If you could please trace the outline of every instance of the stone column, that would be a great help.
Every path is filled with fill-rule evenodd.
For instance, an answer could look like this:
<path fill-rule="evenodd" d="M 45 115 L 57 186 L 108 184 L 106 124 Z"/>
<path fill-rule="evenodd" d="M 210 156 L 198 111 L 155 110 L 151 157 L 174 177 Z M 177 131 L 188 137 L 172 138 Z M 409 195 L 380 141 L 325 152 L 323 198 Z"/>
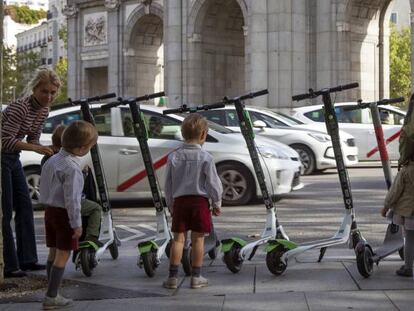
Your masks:
<path fill-rule="evenodd" d="M 80 49 L 81 49 L 79 37 L 81 36 L 80 31 L 78 27 L 78 9 L 76 5 L 66 5 L 62 11 L 62 12 L 67 18 L 67 30 L 68 34 L 67 35 L 68 41 L 67 45 L 68 65 L 67 79 L 68 87 L 68 97 L 72 98 L 76 98 L 80 97 L 79 77 L 80 59 Z"/>
<path fill-rule="evenodd" d="M 166 12 L 164 22 L 164 46 L 165 54 L 164 52 L 165 66 L 165 90 L 168 97 L 168 107 L 177 107 L 184 104 L 183 97 L 183 83 L 182 36 L 182 9 L 181 5 L 182 1 L 178 0 L 164 0 L 164 6 Z"/>
<path fill-rule="evenodd" d="M 268 81 L 268 27 L 267 0 L 256 0 L 250 2 L 250 13 L 247 27 L 248 34 L 247 43 L 248 41 L 246 57 L 248 57 L 247 64 L 247 76 L 246 74 L 247 91 L 257 91 L 269 88 Z M 259 106 L 266 107 L 268 102 L 268 96 L 260 96 L 254 100 L 254 105 Z"/>
<path fill-rule="evenodd" d="M 108 11 L 108 50 L 109 54 L 108 59 L 108 92 L 115 92 L 119 96 L 124 95 L 120 93 L 122 89 L 121 85 L 120 72 L 122 67 L 120 65 L 121 57 L 120 51 L 120 47 L 122 43 L 120 39 L 120 5 L 119 0 L 105 0 L 105 6 Z"/>

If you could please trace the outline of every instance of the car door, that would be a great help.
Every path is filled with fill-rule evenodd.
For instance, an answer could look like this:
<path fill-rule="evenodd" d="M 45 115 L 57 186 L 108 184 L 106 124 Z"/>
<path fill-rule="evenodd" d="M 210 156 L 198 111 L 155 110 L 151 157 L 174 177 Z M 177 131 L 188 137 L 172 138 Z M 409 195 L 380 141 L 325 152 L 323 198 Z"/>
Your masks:
<path fill-rule="evenodd" d="M 399 159 L 399 135 L 404 119 L 404 115 L 395 111 L 393 111 L 385 107 L 379 107 L 380 117 L 383 129 L 384 135 L 384 139 L 389 142 L 387 145 L 387 149 L 390 160 L 395 160 L 395 161 Z"/>
<path fill-rule="evenodd" d="M 117 163 L 119 168 L 119 172 L 117 182 L 117 192 L 134 192 L 137 197 L 151 197 L 150 189 L 138 141 L 133 130 L 131 114 L 129 108 L 121 108 L 121 119 L 123 131 L 122 135 L 118 137 L 117 152 Z M 181 145 L 181 122 L 170 117 L 158 113 L 147 111 L 143 111 L 147 124 L 154 123 L 161 125 L 161 130 L 156 132 L 154 128 L 149 128 L 148 136 L 149 134 L 148 144 L 150 149 L 153 162 L 161 188 L 163 188 L 165 177 L 165 166 L 167 159 L 169 153 L 177 148 Z"/>

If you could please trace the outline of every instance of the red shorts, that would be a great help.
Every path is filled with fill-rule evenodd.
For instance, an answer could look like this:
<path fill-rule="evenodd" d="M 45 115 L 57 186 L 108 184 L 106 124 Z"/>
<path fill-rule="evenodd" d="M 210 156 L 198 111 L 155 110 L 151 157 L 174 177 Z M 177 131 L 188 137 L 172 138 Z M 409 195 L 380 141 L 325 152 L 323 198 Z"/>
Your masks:
<path fill-rule="evenodd" d="M 72 239 L 73 229 L 71 228 L 67 212 L 67 210 L 63 208 L 51 207 L 45 207 L 45 220 L 46 242 L 47 247 L 52 248 L 56 248 L 60 250 L 64 250 L 68 251 L 73 250 L 77 250 L 79 246 L 79 239 Z"/>
<path fill-rule="evenodd" d="M 189 230 L 196 232 L 203 233 L 210 233 L 212 228 L 211 213 L 209 207 L 209 203 L 207 198 L 201 196 L 193 195 L 189 195 L 187 196 L 182 196 L 174 199 L 172 223 L 172 232 L 177 233 L 181 232 L 185 232 Z"/>

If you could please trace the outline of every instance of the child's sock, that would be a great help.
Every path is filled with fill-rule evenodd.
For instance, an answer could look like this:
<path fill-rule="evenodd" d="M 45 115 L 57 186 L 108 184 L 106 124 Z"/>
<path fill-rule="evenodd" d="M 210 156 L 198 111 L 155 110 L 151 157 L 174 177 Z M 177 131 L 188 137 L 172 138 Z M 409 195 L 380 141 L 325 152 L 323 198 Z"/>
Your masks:
<path fill-rule="evenodd" d="M 57 296 L 58 290 L 60 286 L 60 284 L 62 280 L 65 268 L 60 268 L 53 265 L 50 271 L 50 275 L 48 285 L 48 289 L 46 295 L 49 297 L 53 298 Z"/>
<path fill-rule="evenodd" d="M 179 267 L 178 265 L 174 265 L 170 264 L 169 271 L 169 276 L 170 278 L 175 277 L 175 279 L 178 275 L 178 271 Z"/>
<path fill-rule="evenodd" d="M 405 264 L 406 269 L 411 269 L 413 268 L 414 254 L 414 230 L 405 230 L 406 235 L 405 236 L 404 254 L 404 258 Z"/>
<path fill-rule="evenodd" d="M 48 282 L 50 277 L 50 273 L 53 263 L 53 261 L 47 261 L 46 268 L 47 278 Z"/>
<path fill-rule="evenodd" d="M 201 267 L 194 267 L 193 265 L 192 270 L 192 277 L 200 277 L 201 273 Z"/>

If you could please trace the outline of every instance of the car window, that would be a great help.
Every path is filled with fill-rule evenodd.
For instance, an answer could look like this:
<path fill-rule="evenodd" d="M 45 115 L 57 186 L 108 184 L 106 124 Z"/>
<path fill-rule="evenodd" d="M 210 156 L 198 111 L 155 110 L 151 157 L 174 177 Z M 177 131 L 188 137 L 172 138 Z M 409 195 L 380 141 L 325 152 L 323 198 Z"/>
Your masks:
<path fill-rule="evenodd" d="M 404 116 L 400 114 L 389 110 L 383 109 L 380 108 L 379 110 L 381 122 L 382 124 L 393 125 L 400 125 L 403 123 L 404 117 Z"/>
<path fill-rule="evenodd" d="M 95 126 L 100 136 L 111 136 L 111 110 L 92 109 L 91 108 L 91 112 L 94 118 L 95 124 Z"/>
<path fill-rule="evenodd" d="M 209 110 L 207 111 L 200 111 L 200 112 L 203 116 L 207 118 L 207 120 L 211 121 L 220 125 L 225 126 L 227 125 L 225 115 L 225 111 L 223 110 Z"/>
<path fill-rule="evenodd" d="M 51 134 L 58 125 L 68 125 L 74 121 L 79 120 L 81 120 L 80 111 L 74 111 L 76 112 L 71 112 L 62 114 L 47 118 L 44 125 L 42 133 Z"/>
<path fill-rule="evenodd" d="M 181 136 L 181 122 L 161 115 L 145 111 L 143 111 L 144 121 L 147 125 L 148 131 L 148 137 L 156 139 L 165 139 L 178 140 Z M 122 119 L 122 124 L 125 136 L 130 137 L 135 137 L 131 113 L 129 109 L 123 108 L 121 113 Z"/>
<path fill-rule="evenodd" d="M 226 110 L 226 117 L 227 125 L 231 127 L 239 127 L 239 123 L 236 111 L 234 110 Z"/>
<path fill-rule="evenodd" d="M 254 122 L 258 120 L 265 122 L 266 126 L 272 128 L 276 128 L 282 126 L 286 126 L 286 125 L 275 118 L 269 116 L 264 114 L 253 111 L 249 111 L 251 118 L 252 122 Z"/>
<path fill-rule="evenodd" d="M 304 113 L 305 116 L 313 121 L 318 122 L 324 122 L 324 114 L 322 109 L 317 109 L 319 110 L 311 111 Z"/>
<path fill-rule="evenodd" d="M 362 113 L 360 109 L 352 110 L 344 110 L 344 107 L 335 107 L 335 111 L 337 116 L 338 122 L 343 123 L 361 123 L 362 121 Z"/>
<path fill-rule="evenodd" d="M 282 122 L 286 125 L 294 126 L 302 124 L 304 124 L 304 123 L 297 119 L 280 112 L 276 112 L 270 111 L 270 113 L 276 116 L 280 122 Z"/>

